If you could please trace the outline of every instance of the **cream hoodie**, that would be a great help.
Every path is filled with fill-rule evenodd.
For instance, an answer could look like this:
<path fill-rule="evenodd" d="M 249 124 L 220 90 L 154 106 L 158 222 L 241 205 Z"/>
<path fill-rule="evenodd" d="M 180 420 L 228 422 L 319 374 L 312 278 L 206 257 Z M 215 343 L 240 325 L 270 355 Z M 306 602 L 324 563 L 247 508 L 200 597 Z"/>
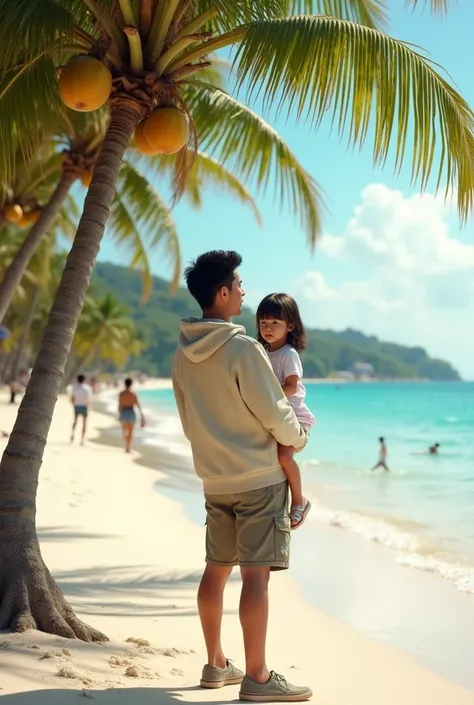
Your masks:
<path fill-rule="evenodd" d="M 201 478 L 205 492 L 209 494 L 226 494 L 249 491 L 281 482 L 286 478 L 278 461 L 277 443 L 301 449 L 305 445 L 306 437 L 272 370 L 268 357 L 260 344 L 246 335 L 244 327 L 219 320 L 189 318 L 182 320 L 179 346 L 173 361 L 173 387 L 184 432 L 191 444 L 196 473 Z"/>

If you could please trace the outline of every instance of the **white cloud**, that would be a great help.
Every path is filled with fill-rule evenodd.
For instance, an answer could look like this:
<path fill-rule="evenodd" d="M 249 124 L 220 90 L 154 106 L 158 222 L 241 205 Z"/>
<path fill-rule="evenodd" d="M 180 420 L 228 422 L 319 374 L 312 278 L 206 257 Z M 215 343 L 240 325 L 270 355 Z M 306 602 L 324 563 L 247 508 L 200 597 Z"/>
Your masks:
<path fill-rule="evenodd" d="M 326 263 L 317 270 L 307 271 L 296 286 L 308 324 L 339 329 L 351 326 L 387 339 L 413 345 L 422 344 L 431 354 L 445 357 L 460 367 L 464 375 L 474 378 L 474 367 L 472 322 L 474 318 L 474 244 L 464 242 L 450 233 L 450 217 L 452 210 L 440 199 L 429 194 L 406 197 L 399 191 L 389 189 L 381 184 L 371 184 L 361 193 L 361 203 L 355 207 L 353 216 L 342 234 L 324 236 L 320 248 Z M 341 278 L 338 271 L 350 272 L 342 284 L 336 284 Z"/>

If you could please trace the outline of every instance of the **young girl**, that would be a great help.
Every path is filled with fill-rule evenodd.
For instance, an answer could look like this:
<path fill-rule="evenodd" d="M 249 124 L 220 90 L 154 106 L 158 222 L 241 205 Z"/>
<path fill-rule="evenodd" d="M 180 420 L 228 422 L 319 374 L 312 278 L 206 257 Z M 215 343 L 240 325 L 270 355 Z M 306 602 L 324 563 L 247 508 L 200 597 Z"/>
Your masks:
<path fill-rule="evenodd" d="M 305 404 L 306 389 L 302 383 L 303 370 L 299 352 L 306 348 L 306 335 L 297 304 L 293 298 L 286 294 L 272 294 L 265 297 L 260 304 L 257 311 L 257 338 L 265 347 L 275 374 L 303 429 L 308 432 L 315 422 L 315 418 Z M 279 461 L 287 477 L 291 492 L 290 522 L 293 530 L 303 525 L 311 505 L 303 495 L 300 469 L 294 458 L 295 449 L 278 444 Z"/>

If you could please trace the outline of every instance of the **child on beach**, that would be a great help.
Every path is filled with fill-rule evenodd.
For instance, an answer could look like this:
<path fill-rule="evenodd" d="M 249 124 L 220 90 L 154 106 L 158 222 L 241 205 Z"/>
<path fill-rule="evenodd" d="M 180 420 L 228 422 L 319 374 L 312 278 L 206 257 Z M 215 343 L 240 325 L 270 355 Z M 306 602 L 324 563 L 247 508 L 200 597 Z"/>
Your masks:
<path fill-rule="evenodd" d="M 306 389 L 302 383 L 303 369 L 299 353 L 306 348 L 306 335 L 296 301 L 289 295 L 280 293 L 267 295 L 257 308 L 257 339 L 265 347 L 275 374 L 303 429 L 307 433 L 315 422 L 315 418 L 305 404 Z M 293 447 L 282 446 L 278 444 L 279 461 L 287 477 L 291 493 L 290 521 L 292 529 L 299 528 L 304 522 L 311 507 L 310 502 L 303 495 L 300 469 L 294 458 L 295 451 Z"/>

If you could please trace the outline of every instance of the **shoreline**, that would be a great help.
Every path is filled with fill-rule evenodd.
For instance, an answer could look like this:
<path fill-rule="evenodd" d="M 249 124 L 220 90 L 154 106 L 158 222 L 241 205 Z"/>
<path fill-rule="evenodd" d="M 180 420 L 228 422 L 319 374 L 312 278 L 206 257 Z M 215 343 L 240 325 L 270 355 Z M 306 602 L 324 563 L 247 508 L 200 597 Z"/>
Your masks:
<path fill-rule="evenodd" d="M 335 507 L 328 503 L 321 486 L 314 485 L 309 493 L 313 506 L 306 531 L 294 546 L 293 573 L 308 603 L 366 634 L 416 656 L 419 662 L 467 687 L 474 689 L 474 676 L 467 657 L 462 656 L 454 663 L 446 653 L 445 640 L 455 649 L 464 638 L 474 651 L 474 611 L 472 566 L 461 566 L 455 553 L 449 562 L 445 554 L 443 560 L 428 557 L 420 545 L 416 550 L 409 547 L 420 543 L 411 532 L 415 524 L 409 521 L 393 520 Z M 156 490 L 186 506 L 188 515 L 197 525 L 202 525 L 205 516 L 194 493 L 200 497 L 201 487 L 191 468 L 190 454 L 184 456 L 168 450 L 165 463 L 174 470 L 163 480 L 157 480 Z M 155 448 L 166 449 L 166 443 L 161 443 L 163 420 L 178 417 L 168 407 L 153 407 L 159 423 L 152 441 L 140 445 L 141 458 L 136 461 L 146 466 L 155 467 Z M 325 580 L 318 572 L 307 565 L 304 554 L 314 551 L 313 546 L 323 536 L 323 541 L 318 547 L 318 553 L 322 547 L 324 571 L 329 566 L 335 582 L 342 586 L 337 592 L 328 591 Z M 375 584 L 382 578 L 384 596 L 380 599 L 379 616 L 382 626 L 374 624 L 370 614 L 374 592 L 369 580 L 359 580 L 356 556 L 364 565 L 364 571 Z M 421 604 L 425 601 L 428 607 L 421 614 L 405 603 L 405 613 L 398 610 L 396 624 L 391 619 L 392 605 L 399 600 L 399 594 L 417 596 Z M 347 602 L 353 599 L 352 590 L 345 586 L 354 580 L 357 587 L 357 605 L 347 613 Z M 444 636 L 436 635 L 438 646 L 431 644 L 433 631 L 430 622 L 443 624 Z M 345 556 L 344 564 L 352 566 L 352 572 L 341 567 L 342 560 L 332 561 L 328 546 L 332 546 L 334 555 Z M 440 621 L 437 601 L 443 604 L 444 612 Z M 472 637 L 462 637 L 469 629 Z M 300 541 L 305 545 L 304 551 L 299 549 Z M 391 625 L 386 632 L 383 624 Z M 352 526 L 355 517 L 358 526 Z"/>
<path fill-rule="evenodd" d="M 72 415 L 69 401 L 59 398 L 41 472 L 38 499 L 38 531 L 44 560 L 80 616 L 113 638 L 108 644 L 91 645 L 34 632 L 18 635 L 0 634 L 0 688 L 5 705 L 71 705 L 79 695 L 105 703 L 160 705 L 231 700 L 237 696 L 237 687 L 211 693 L 195 687 L 205 658 L 194 596 L 203 564 L 203 526 L 197 526 L 187 516 L 183 506 L 156 490 L 157 480 L 173 476 L 176 470 L 167 468 L 164 454 L 156 447 L 152 448 L 154 465 L 163 466 L 157 471 L 145 467 L 137 450 L 128 457 L 122 450 L 103 443 L 105 435 L 113 436 L 116 420 L 95 410 L 90 413 L 89 440 L 84 447 L 68 443 Z M 295 681 L 307 683 L 314 689 L 314 700 L 336 705 L 400 705 L 419 705 L 421 695 L 433 705 L 474 705 L 474 693 L 433 674 L 405 654 L 369 639 L 307 605 L 295 580 L 289 574 L 276 576 L 271 583 L 272 614 L 269 633 L 269 664 Z M 242 646 L 237 614 L 239 581 L 237 573 L 228 585 L 223 630 L 228 655 L 242 664 Z M 1 427 L 9 431 L 17 407 L 0 406 Z"/>

